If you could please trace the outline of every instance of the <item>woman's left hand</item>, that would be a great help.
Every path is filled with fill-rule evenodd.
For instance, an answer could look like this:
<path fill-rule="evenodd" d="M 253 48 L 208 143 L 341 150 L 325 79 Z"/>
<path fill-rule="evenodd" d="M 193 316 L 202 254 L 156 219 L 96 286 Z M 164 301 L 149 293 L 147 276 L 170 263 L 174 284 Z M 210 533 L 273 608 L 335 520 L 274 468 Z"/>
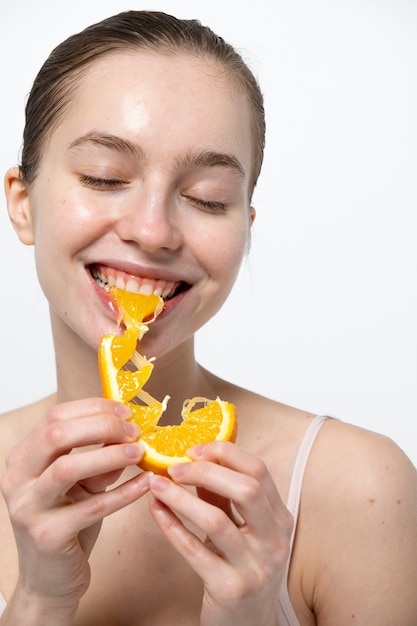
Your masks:
<path fill-rule="evenodd" d="M 203 581 L 204 589 L 200 626 L 277 626 L 279 597 L 290 548 L 290 540 L 293 523 L 292 517 L 283 503 L 273 480 L 264 462 L 254 457 L 233 443 L 215 442 L 188 451 L 196 462 L 170 466 L 171 480 L 157 475 L 151 482 L 152 499 L 150 506 L 154 518 L 167 538 Z M 200 531 L 202 538 L 185 526 L 187 522 Z M 197 487 L 197 495 L 180 485 Z"/>

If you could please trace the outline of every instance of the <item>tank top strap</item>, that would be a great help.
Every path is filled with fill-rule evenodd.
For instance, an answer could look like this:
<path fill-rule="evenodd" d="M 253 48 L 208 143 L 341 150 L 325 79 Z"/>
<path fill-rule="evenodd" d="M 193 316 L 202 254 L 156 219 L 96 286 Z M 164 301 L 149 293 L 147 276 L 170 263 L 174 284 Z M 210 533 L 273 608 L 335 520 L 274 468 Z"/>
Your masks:
<path fill-rule="evenodd" d="M 5 609 L 7 605 L 7 604 L 3 596 L 0 591 L 0 616 L 1 616 Z"/>
<path fill-rule="evenodd" d="M 291 480 L 287 503 L 287 507 L 294 519 L 294 525 L 290 542 L 290 553 L 287 564 L 281 591 L 279 612 L 280 626 L 300 626 L 300 625 L 290 601 L 288 590 L 288 574 L 295 536 L 299 512 L 303 480 L 307 463 L 316 437 L 322 425 L 328 418 L 328 416 L 317 415 L 310 423 L 304 435 L 296 457 Z"/>
<path fill-rule="evenodd" d="M 317 415 L 310 423 L 305 433 L 297 454 L 293 470 L 289 491 L 287 503 L 287 507 L 293 516 L 294 520 L 294 526 L 291 541 L 291 546 L 293 544 L 296 528 L 296 524 L 298 517 L 301 495 L 302 485 L 306 466 L 316 437 L 322 425 L 328 418 L 328 416 Z"/>

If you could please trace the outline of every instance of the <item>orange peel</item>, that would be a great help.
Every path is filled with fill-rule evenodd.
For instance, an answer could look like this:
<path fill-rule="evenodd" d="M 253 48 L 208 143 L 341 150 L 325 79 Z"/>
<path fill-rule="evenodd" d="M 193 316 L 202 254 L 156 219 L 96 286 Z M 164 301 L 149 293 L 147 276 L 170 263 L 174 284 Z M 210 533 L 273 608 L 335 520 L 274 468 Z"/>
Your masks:
<path fill-rule="evenodd" d="M 163 298 L 155 294 L 133 293 L 110 286 L 110 292 L 116 303 L 119 313 L 119 321 L 126 327 L 122 335 L 106 334 L 101 339 L 98 354 L 99 369 L 104 397 L 118 401 L 128 405 L 132 411 L 131 421 L 137 423 L 141 430 L 140 440 L 145 450 L 142 460 L 138 464 L 142 469 L 152 471 L 159 474 L 166 474 L 169 466 L 173 464 L 193 461 L 187 454 L 187 450 L 196 445 L 213 441 L 235 441 L 237 430 L 237 415 L 234 405 L 219 398 L 212 400 L 202 397 L 196 397 L 185 401 L 181 412 L 182 422 L 177 425 L 158 426 L 158 423 L 166 408 L 169 396 L 160 401 L 149 394 L 144 388 L 152 373 L 154 366 L 153 359 L 148 359 L 138 351 L 137 345 L 164 307 Z"/>

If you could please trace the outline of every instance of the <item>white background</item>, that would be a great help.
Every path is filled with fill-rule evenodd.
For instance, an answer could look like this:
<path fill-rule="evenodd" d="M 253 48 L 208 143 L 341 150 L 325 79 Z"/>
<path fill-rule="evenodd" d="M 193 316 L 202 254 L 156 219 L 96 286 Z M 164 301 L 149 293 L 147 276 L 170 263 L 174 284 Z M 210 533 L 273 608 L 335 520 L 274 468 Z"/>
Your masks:
<path fill-rule="evenodd" d="M 259 77 L 266 99 L 268 131 L 265 167 L 255 195 L 257 214 L 251 251 L 227 306 L 197 337 L 197 355 L 204 365 L 234 382 L 309 411 L 331 414 L 394 438 L 417 465 L 417 0 L 261 0 L 159 1 L 73 0 L 17 0 L 3 4 L 0 10 L 1 141 L 0 164 L 2 172 L 18 161 L 25 98 L 36 72 L 54 45 L 70 34 L 99 19 L 128 8 L 165 10 L 181 17 L 199 17 L 237 47 Z M 54 390 L 54 365 L 46 302 L 36 282 L 32 250 L 18 243 L 6 216 L 5 201 L 0 202 L 0 244 L 2 271 L 0 322 L 1 340 L 0 412 L 34 400 Z"/>

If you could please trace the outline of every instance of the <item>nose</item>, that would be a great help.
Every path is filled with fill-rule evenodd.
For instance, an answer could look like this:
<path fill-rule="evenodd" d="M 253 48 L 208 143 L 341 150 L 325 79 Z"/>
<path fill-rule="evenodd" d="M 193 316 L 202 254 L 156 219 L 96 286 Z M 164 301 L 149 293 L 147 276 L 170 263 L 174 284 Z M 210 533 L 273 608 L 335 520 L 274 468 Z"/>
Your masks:
<path fill-rule="evenodd" d="M 181 246 L 183 239 L 182 230 L 179 224 L 179 217 L 174 198 L 167 193 L 156 192 L 146 193 L 142 191 L 129 199 L 124 211 L 118 222 L 118 234 L 125 241 L 135 242 L 145 252 L 154 252 L 158 250 L 176 250 Z"/>

